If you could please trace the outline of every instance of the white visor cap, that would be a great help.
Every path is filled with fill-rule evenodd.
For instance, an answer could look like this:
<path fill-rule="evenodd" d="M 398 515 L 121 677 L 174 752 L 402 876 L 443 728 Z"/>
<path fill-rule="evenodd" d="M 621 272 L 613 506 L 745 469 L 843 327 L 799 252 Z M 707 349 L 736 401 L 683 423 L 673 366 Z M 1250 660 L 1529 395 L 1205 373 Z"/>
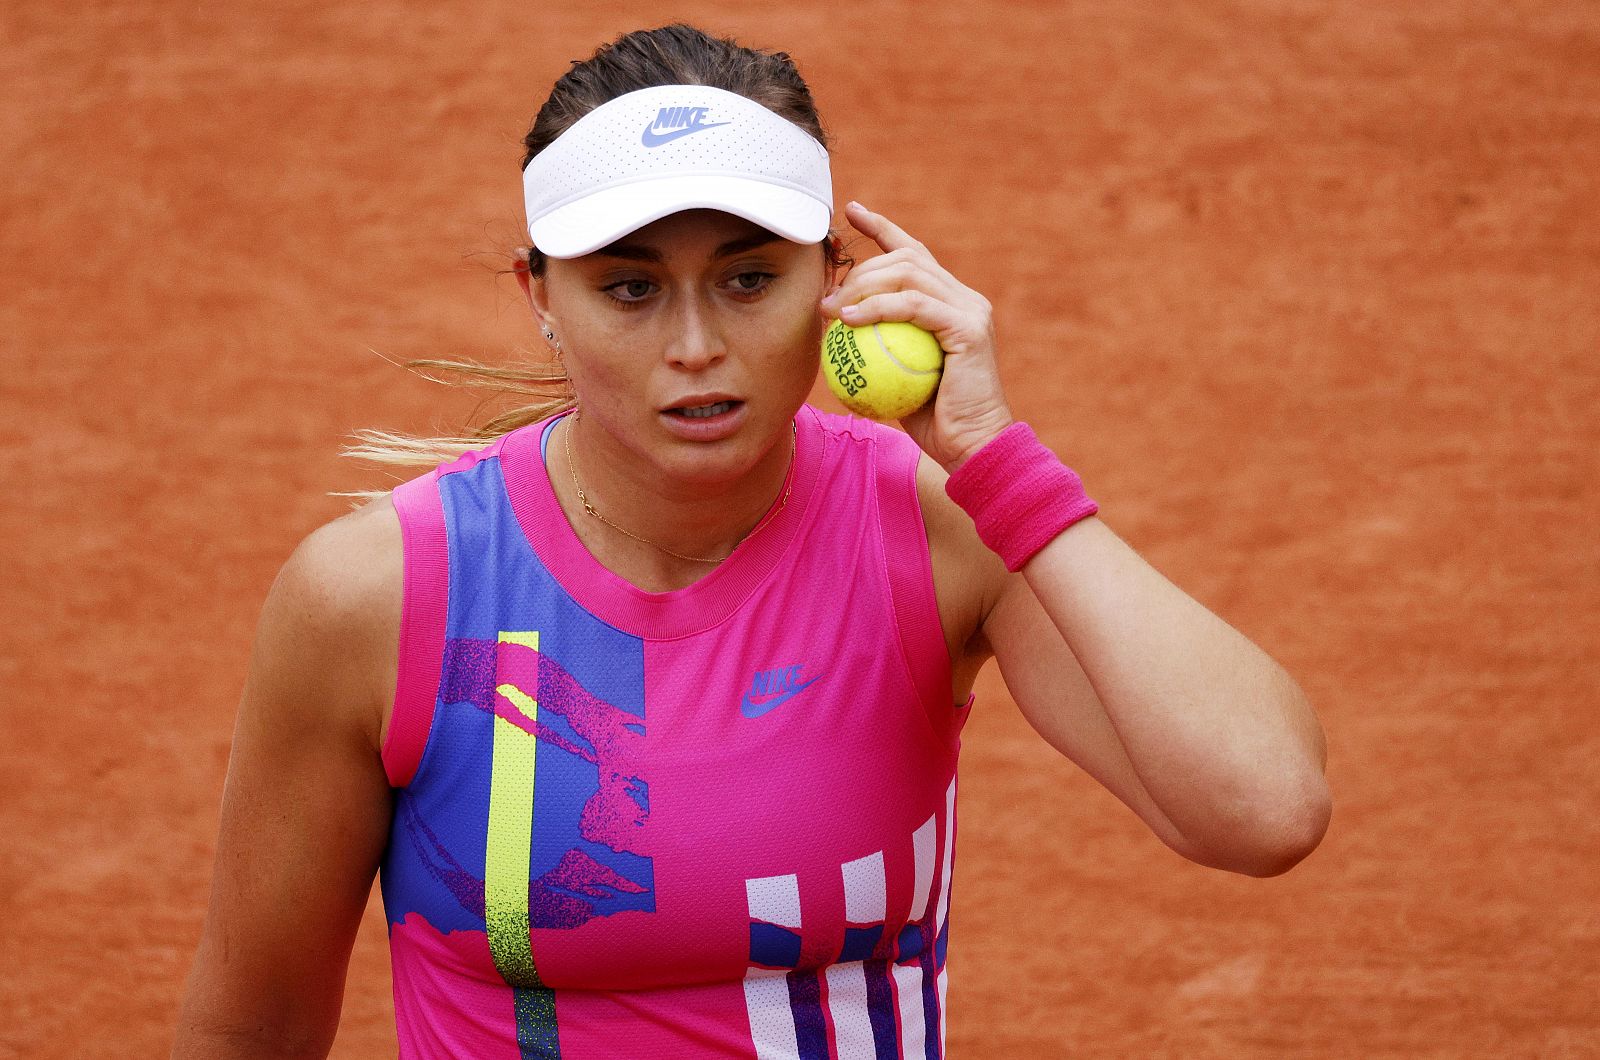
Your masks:
<path fill-rule="evenodd" d="M 832 186 L 827 150 L 803 129 L 751 99 L 720 89 L 695 85 L 669 85 L 629 92 L 589 112 L 534 158 L 524 170 L 523 181 L 529 235 L 535 247 L 551 258 L 573 258 L 592 252 L 649 223 L 684 209 L 707 208 L 735 214 L 796 243 L 819 243 L 827 234 L 832 214 Z"/>

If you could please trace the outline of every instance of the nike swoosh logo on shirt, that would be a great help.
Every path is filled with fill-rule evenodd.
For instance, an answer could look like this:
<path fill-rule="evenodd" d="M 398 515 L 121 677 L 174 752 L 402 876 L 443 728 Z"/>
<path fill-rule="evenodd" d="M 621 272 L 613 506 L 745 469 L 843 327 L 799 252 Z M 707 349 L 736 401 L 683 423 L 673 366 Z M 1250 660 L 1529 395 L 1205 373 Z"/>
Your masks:
<path fill-rule="evenodd" d="M 777 694 L 758 703 L 753 701 L 749 693 L 745 693 L 741 701 L 740 709 L 745 718 L 757 718 L 774 709 L 819 679 L 821 675 L 817 675 L 802 683 Z"/>

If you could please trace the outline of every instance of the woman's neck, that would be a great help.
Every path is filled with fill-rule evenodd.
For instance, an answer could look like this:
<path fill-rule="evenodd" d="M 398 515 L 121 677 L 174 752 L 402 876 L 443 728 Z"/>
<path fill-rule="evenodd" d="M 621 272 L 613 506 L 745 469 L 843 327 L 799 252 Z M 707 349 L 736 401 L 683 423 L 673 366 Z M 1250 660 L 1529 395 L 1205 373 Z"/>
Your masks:
<path fill-rule="evenodd" d="M 745 472 L 730 482 L 672 479 L 621 445 L 600 425 L 575 414 L 556 423 L 547 461 L 551 485 L 566 517 L 584 546 L 604 567 L 645 591 L 660 592 L 686 587 L 711 572 L 785 505 L 792 474 L 796 445 L 793 425 Z"/>

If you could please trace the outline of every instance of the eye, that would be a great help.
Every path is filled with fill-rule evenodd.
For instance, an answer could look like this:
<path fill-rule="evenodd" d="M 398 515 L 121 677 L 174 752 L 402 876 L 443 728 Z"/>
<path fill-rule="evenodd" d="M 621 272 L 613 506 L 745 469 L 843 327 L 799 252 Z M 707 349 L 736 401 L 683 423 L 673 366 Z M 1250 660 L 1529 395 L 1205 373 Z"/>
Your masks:
<path fill-rule="evenodd" d="M 738 274 L 731 280 L 731 288 L 738 293 L 758 293 L 766 289 L 775 278 L 775 274 L 758 271 L 750 271 Z"/>
<path fill-rule="evenodd" d="M 655 285 L 649 281 L 641 279 L 629 279 L 608 285 L 603 290 L 619 302 L 631 304 L 644 300 L 652 293 Z"/>

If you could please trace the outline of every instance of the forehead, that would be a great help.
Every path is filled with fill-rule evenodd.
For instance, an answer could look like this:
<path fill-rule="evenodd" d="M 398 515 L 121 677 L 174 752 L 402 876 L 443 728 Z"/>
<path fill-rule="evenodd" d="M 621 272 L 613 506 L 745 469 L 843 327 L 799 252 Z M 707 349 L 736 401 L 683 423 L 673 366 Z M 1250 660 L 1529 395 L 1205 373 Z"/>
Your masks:
<path fill-rule="evenodd" d="M 693 209 L 672 214 L 644 226 L 578 260 L 604 262 L 620 259 L 659 262 L 678 260 L 699 261 L 728 256 L 761 246 L 782 250 L 798 250 L 802 247 L 736 215 L 708 209 Z"/>

